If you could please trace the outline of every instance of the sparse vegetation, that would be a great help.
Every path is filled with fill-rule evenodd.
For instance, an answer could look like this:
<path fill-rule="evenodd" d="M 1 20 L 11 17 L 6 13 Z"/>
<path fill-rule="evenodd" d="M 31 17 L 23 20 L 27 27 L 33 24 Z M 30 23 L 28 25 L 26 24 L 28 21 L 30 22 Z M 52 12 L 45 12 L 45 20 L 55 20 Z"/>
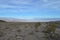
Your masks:
<path fill-rule="evenodd" d="M 45 25 L 45 23 L 42 23 L 42 24 L 40 22 L 36 22 L 36 23 L 35 22 L 34 23 L 31 22 L 31 23 L 13 23 L 13 22 L 11 23 L 11 22 L 9 23 L 9 22 L 2 22 L 0 23 L 0 37 L 2 37 L 2 38 L 0 38 L 2 40 L 4 39 L 4 40 L 13 40 L 15 38 L 17 40 L 19 39 L 20 40 L 20 39 L 27 40 L 29 39 L 33 40 L 33 39 L 40 40 L 44 39 L 45 40 L 43 37 L 44 37 L 44 34 L 45 34 L 45 38 L 46 38 L 46 40 L 54 39 L 53 40 L 58 40 L 59 37 L 59 34 L 58 33 L 56 33 L 56 25 L 57 25 L 57 23 L 52 23 L 52 22 L 50 23 L 50 22 L 49 23 L 46 23 L 47 24 L 47 26 Z M 39 30 L 42 30 L 43 31 L 42 28 L 47 27 L 45 28 L 44 33 Z M 43 27 L 43 26 L 45 26 Z M 33 37 L 31 38 L 31 37 Z M 42 28 L 41 27 L 42 27 Z M 11 37 L 12 37 L 12 38 Z M 7 38 L 7 39 L 6 39 Z"/>
<path fill-rule="evenodd" d="M 17 29 L 17 32 L 21 32 L 21 29 Z"/>
<path fill-rule="evenodd" d="M 0 37 L 4 36 L 3 35 L 3 32 L 0 32 Z"/>
<path fill-rule="evenodd" d="M 39 22 L 35 24 L 35 31 L 38 32 L 38 27 L 42 24 Z"/>
<path fill-rule="evenodd" d="M 30 35 L 34 35 L 34 33 L 32 32 L 30 33 L 28 34 Z"/>
<path fill-rule="evenodd" d="M 46 38 L 49 40 L 53 39 L 51 40 L 57 40 L 58 34 L 55 32 L 56 30 L 57 25 L 56 27 L 57 24 L 56 23 L 52 23 L 50 24 L 49 22 L 48 24 L 44 31 L 45 35 L 45 39 Z"/>

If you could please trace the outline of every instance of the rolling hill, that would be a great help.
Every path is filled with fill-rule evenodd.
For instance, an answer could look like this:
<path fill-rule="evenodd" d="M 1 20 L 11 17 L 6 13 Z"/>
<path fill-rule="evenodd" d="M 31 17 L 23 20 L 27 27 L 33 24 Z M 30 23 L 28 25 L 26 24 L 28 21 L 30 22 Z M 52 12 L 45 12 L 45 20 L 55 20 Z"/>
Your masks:
<path fill-rule="evenodd" d="M 0 17 L 0 20 L 3 20 L 9 22 L 45 22 L 56 21 L 60 21 L 60 18 L 39 18 L 27 19 L 23 19 L 11 18 L 6 18 Z"/>

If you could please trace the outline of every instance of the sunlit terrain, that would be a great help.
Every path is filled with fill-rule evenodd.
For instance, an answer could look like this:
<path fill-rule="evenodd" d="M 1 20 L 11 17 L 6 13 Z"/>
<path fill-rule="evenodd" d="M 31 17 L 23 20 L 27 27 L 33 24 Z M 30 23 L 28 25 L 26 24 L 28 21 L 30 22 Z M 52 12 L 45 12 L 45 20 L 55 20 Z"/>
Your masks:
<path fill-rule="evenodd" d="M 60 0 L 0 0 L 0 40 L 60 40 Z"/>
<path fill-rule="evenodd" d="M 0 40 L 60 40 L 60 21 L 56 21 L 48 22 L 7 22 L 3 20 L 0 20 Z"/>

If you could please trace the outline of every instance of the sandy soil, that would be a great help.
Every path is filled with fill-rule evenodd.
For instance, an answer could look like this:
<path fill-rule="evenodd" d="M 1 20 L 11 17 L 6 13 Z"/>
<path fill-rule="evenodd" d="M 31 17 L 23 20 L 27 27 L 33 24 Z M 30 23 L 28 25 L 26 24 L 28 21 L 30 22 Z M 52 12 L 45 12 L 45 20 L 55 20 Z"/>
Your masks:
<path fill-rule="evenodd" d="M 45 23 L 41 23 L 33 22 L 29 23 L 27 22 L 23 23 L 25 22 L 18 23 L 14 23 L 10 22 L 11 23 L 7 22 L 1 22 L 0 25 L 0 40 L 45 40 L 44 36 L 45 36 L 43 32 L 42 32 L 45 28 L 47 24 Z"/>

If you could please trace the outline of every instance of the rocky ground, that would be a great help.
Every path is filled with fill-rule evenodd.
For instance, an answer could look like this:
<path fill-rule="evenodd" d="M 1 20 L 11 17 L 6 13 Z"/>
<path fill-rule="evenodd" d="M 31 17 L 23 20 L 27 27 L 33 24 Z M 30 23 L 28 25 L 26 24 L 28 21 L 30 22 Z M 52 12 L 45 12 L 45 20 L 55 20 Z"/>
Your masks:
<path fill-rule="evenodd" d="M 18 23 L 14 23 L 4 22 L 0 22 L 0 40 L 45 40 L 44 36 L 45 36 L 43 32 L 42 32 L 45 28 L 47 24 L 45 23 L 39 23 L 35 22 L 27 23 L 29 22 L 22 23 L 24 22 Z M 59 32 L 60 32 L 60 31 L 59 30 Z"/>

